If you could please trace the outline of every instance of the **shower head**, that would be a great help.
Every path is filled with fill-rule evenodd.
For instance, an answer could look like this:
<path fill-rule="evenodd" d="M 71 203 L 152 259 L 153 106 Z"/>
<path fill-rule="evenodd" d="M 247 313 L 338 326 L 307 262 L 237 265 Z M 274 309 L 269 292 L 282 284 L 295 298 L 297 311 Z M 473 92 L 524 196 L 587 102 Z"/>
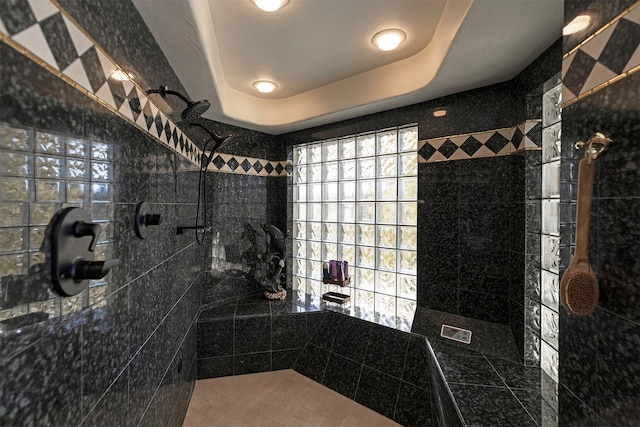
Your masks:
<path fill-rule="evenodd" d="M 167 94 L 178 96 L 180 98 L 187 104 L 187 107 L 182 111 L 181 116 L 183 120 L 188 121 L 199 117 L 208 110 L 211 104 L 208 100 L 192 101 L 180 93 L 169 89 L 168 86 L 162 86 L 157 89 L 151 89 L 146 91 L 147 94 L 157 93 L 161 95 L 162 98 L 166 98 Z"/>
<path fill-rule="evenodd" d="M 210 102 L 206 100 L 200 100 L 198 101 L 192 101 L 188 102 L 187 106 L 181 114 L 182 119 L 186 121 L 194 119 L 199 117 L 210 108 Z"/>
<path fill-rule="evenodd" d="M 210 130 L 204 126 L 198 123 L 190 123 L 189 126 L 192 127 L 196 126 L 202 128 L 208 135 L 209 133 L 210 138 L 205 144 L 203 151 L 204 152 L 208 144 L 213 141 L 215 144 L 211 150 L 209 155 L 202 164 L 202 168 L 206 168 L 212 160 L 215 153 L 217 149 L 229 139 L 233 136 L 231 134 L 224 137 L 222 137 L 215 133 Z"/>

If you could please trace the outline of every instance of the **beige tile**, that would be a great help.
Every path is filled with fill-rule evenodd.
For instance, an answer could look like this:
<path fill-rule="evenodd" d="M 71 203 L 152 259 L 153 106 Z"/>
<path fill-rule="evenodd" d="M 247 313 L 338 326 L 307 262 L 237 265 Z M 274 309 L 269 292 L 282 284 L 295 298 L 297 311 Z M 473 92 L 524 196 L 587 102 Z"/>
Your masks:
<path fill-rule="evenodd" d="M 341 426 L 348 427 L 399 426 L 391 420 L 291 370 L 278 371 L 197 381 L 183 427 L 256 427 L 260 426 L 279 427 Z"/>

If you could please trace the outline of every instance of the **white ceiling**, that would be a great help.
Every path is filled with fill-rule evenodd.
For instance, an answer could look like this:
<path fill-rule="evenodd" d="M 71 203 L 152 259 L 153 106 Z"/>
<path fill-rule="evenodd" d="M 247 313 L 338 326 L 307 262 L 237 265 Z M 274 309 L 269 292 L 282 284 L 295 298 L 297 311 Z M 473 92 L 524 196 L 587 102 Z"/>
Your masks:
<path fill-rule="evenodd" d="M 292 0 L 280 11 L 269 13 L 261 11 L 249 0 L 133 0 L 189 95 L 195 99 L 209 99 L 212 105 L 204 118 L 274 134 L 279 134 L 394 108 L 508 80 L 521 71 L 560 36 L 563 19 L 563 0 Z M 385 28 L 399 28 L 407 33 L 407 40 L 395 52 L 384 52 L 376 50 L 370 42 L 372 35 Z M 250 84 L 258 79 L 274 80 L 279 89 L 270 94 L 259 94 Z"/>

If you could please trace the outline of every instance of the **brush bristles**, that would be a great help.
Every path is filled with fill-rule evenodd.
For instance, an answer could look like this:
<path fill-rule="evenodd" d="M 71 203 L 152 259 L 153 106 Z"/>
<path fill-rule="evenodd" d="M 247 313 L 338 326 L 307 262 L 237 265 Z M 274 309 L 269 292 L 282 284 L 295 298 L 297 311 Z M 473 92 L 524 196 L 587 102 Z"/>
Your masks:
<path fill-rule="evenodd" d="M 592 274 L 585 272 L 577 272 L 572 274 L 567 280 L 566 286 L 561 287 L 561 300 L 564 307 L 572 314 L 579 316 L 585 316 L 591 314 L 595 309 L 598 303 L 599 293 L 598 283 L 596 277 Z"/>

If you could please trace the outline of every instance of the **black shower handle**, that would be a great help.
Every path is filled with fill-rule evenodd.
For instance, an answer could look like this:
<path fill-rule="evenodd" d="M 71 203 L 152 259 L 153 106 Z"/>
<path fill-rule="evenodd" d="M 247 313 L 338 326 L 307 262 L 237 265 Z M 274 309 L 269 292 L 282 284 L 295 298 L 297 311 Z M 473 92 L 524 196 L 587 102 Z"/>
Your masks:
<path fill-rule="evenodd" d="M 111 269 L 119 264 L 119 259 L 111 259 L 113 260 L 97 261 L 90 261 L 80 260 L 74 263 L 71 273 L 72 277 L 75 281 L 80 281 L 90 279 L 100 279 L 107 275 Z"/>
<path fill-rule="evenodd" d="M 98 237 L 101 231 L 101 225 L 94 223 L 89 223 L 82 221 L 76 221 L 73 227 L 74 236 L 78 238 L 88 236 L 92 236 L 92 240 L 90 244 L 88 249 L 90 252 L 94 252 Z"/>
<path fill-rule="evenodd" d="M 144 218 L 144 223 L 146 226 L 153 225 L 158 225 L 162 223 L 162 219 L 160 214 L 146 214 Z"/>

